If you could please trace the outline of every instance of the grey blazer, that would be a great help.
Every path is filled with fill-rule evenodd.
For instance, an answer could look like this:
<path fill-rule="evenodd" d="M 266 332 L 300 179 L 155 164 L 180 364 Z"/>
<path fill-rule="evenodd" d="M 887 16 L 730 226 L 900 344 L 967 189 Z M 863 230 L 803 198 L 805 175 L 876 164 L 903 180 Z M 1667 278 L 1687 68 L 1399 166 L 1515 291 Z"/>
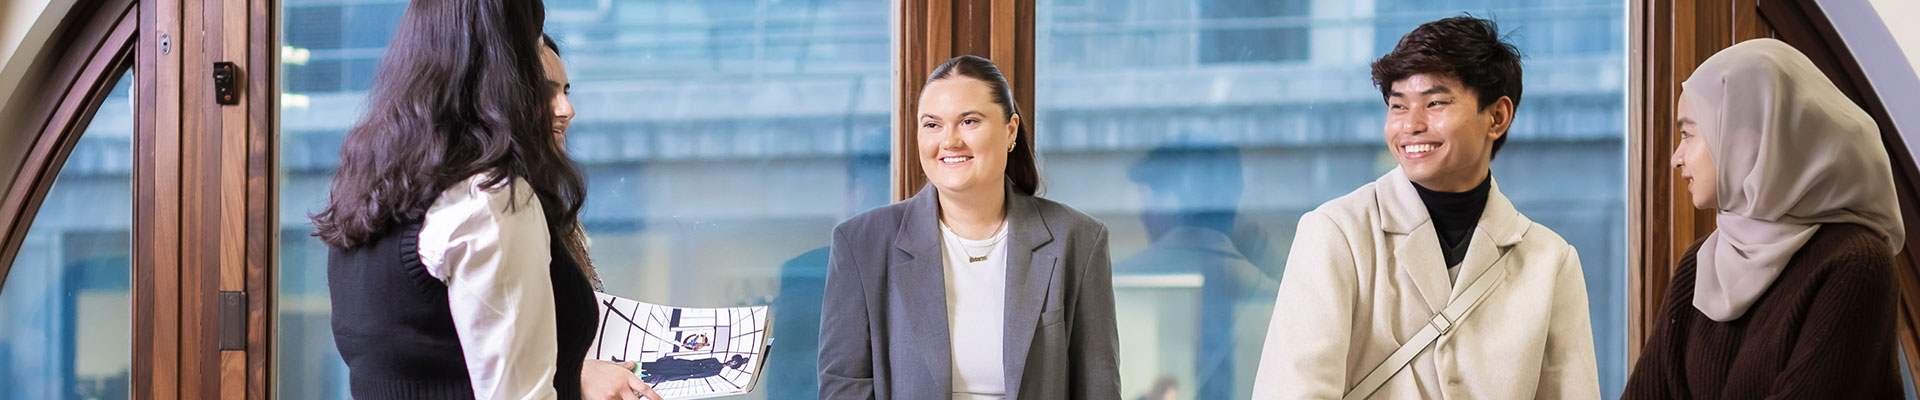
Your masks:
<path fill-rule="evenodd" d="M 952 362 L 936 192 L 930 184 L 911 199 L 857 215 L 835 227 L 821 317 L 819 365 L 820 399 L 950 399 L 952 390 Z M 1021 194 L 1008 187 L 1009 234 L 1003 355 L 1008 399 L 1119 399 L 1117 336 L 1107 229 L 1100 221 L 1055 202 Z"/>

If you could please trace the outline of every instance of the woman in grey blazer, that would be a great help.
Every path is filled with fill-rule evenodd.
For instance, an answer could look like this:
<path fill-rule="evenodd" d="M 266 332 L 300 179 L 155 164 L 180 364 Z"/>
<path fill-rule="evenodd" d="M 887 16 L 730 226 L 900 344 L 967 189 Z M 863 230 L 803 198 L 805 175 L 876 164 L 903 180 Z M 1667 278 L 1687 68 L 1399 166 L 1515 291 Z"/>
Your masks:
<path fill-rule="evenodd" d="M 910 199 L 861 214 L 835 227 L 822 313 L 819 365 L 821 399 L 1118 399 L 1117 337 L 1107 231 L 1101 222 L 1061 204 L 1034 196 L 1040 181 L 1030 135 L 1026 133 L 1005 78 L 990 60 L 964 55 L 943 63 L 930 76 L 919 99 L 917 158 L 931 183 Z"/>

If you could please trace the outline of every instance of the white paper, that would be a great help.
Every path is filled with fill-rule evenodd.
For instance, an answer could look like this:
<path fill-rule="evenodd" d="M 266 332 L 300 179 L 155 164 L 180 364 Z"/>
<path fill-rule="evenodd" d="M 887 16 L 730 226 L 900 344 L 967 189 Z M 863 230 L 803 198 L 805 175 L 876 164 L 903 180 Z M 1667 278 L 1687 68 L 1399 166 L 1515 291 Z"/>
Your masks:
<path fill-rule="evenodd" d="M 753 390 L 763 365 L 771 330 L 767 307 L 689 308 L 655 305 L 597 292 L 600 312 L 600 331 L 588 353 L 588 357 L 618 362 L 637 362 L 637 373 L 658 393 L 668 399 L 698 399 L 744 394 Z"/>

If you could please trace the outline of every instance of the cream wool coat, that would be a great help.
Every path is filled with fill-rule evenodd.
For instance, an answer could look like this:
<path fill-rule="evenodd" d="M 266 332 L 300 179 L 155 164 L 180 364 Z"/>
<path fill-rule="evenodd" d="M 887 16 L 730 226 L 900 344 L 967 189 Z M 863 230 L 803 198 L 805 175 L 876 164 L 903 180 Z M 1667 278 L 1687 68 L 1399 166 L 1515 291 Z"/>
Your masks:
<path fill-rule="evenodd" d="M 1419 330 L 1482 273 L 1503 263 L 1508 275 L 1449 333 L 1443 336 L 1372 396 L 1378 399 L 1594 399 L 1599 397 L 1596 363 L 1584 279 L 1576 251 L 1557 234 L 1520 214 L 1494 183 L 1460 269 L 1458 286 L 1450 281 L 1434 227 L 1414 186 L 1398 168 L 1371 183 L 1302 216 L 1286 265 L 1254 388 L 1255 399 L 1337 399 Z"/>

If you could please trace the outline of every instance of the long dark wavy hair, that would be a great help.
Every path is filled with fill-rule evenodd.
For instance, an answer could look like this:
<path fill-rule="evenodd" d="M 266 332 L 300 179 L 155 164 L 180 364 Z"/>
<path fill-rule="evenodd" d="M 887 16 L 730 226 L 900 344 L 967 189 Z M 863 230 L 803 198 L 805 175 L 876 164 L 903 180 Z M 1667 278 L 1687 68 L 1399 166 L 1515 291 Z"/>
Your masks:
<path fill-rule="evenodd" d="M 989 59 L 971 55 L 963 55 L 949 60 L 936 67 L 926 80 L 924 87 L 938 81 L 958 76 L 980 80 L 989 86 L 995 104 L 1001 107 L 1004 115 L 1010 120 L 1013 116 L 1020 115 L 1022 120 L 1017 132 L 1015 146 L 1008 159 L 1005 174 L 1012 182 L 1015 189 L 1025 195 L 1036 195 L 1042 185 L 1030 128 L 1035 123 L 1030 116 L 1021 115 L 1008 82 L 999 68 Z"/>
<path fill-rule="evenodd" d="M 489 173 L 489 187 L 519 179 L 531 187 L 538 199 L 554 239 L 569 245 L 584 239 L 553 227 L 574 227 L 585 196 L 584 179 L 552 134 L 551 92 L 546 86 L 541 60 L 541 32 L 545 8 L 541 0 L 440 0 L 410 2 L 373 84 L 365 118 L 350 130 L 341 148 L 341 159 L 325 210 L 311 216 L 319 239 L 336 248 L 354 248 L 369 244 L 409 220 L 420 217 L 438 193 L 476 174 Z"/>

